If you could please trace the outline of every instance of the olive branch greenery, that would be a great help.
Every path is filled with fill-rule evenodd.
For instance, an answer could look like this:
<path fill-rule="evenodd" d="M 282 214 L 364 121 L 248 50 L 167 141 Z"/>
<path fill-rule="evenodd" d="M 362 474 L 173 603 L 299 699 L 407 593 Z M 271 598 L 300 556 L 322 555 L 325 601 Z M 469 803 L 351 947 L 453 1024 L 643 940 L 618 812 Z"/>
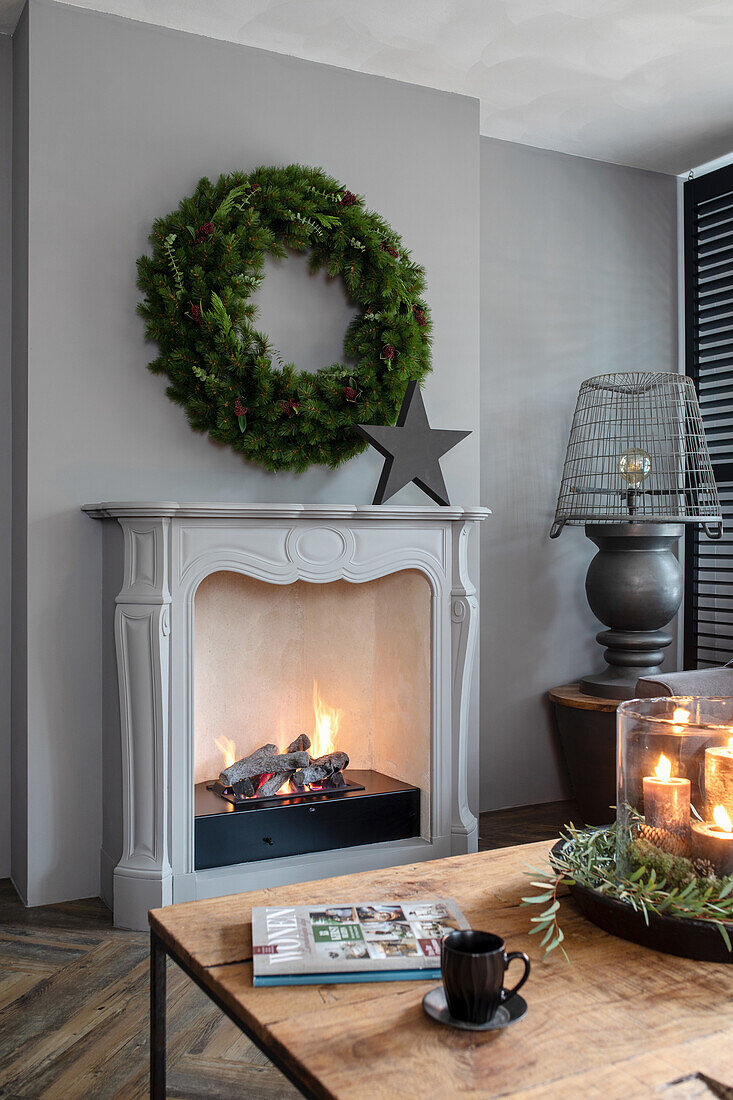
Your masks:
<path fill-rule="evenodd" d="M 647 841 L 635 837 L 634 832 L 626 827 L 625 844 L 631 871 L 622 874 L 617 866 L 616 849 L 620 826 L 616 824 L 604 828 L 579 830 L 571 824 L 564 827 L 561 837 L 565 842 L 561 851 L 549 855 L 550 870 L 530 867 L 531 884 L 539 893 L 521 898 L 523 906 L 546 905 L 538 915 L 530 918 L 533 925 L 530 935 L 544 933 L 540 945 L 545 947 L 545 957 L 558 946 L 568 959 L 563 943 L 564 937 L 559 921 L 561 888 L 577 884 L 627 904 L 642 914 L 648 925 L 650 914 L 709 921 L 717 927 L 728 950 L 733 950 L 730 934 L 733 930 L 733 874 L 720 879 L 712 875 L 700 875 L 691 861 L 683 857 L 668 855 Z"/>
<path fill-rule="evenodd" d="M 176 261 L 175 255 L 173 251 L 173 245 L 176 240 L 176 233 L 170 233 L 165 238 L 163 242 L 163 247 L 173 274 L 177 289 L 179 295 L 184 293 L 184 285 L 181 271 Z"/>

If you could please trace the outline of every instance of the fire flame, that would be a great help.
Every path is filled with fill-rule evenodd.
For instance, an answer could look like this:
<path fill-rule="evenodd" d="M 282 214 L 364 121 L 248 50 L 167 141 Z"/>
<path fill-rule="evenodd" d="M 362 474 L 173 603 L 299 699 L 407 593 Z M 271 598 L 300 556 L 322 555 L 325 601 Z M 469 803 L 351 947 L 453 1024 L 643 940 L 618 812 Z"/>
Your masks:
<path fill-rule="evenodd" d="M 326 704 L 320 696 L 317 681 L 313 682 L 314 731 L 311 737 L 310 756 L 316 758 L 334 752 L 336 738 L 343 712 Z M 235 741 L 223 735 L 215 739 L 215 744 L 223 758 L 222 771 L 230 767 L 238 759 Z M 281 745 L 280 751 L 285 753 L 288 739 L 281 726 L 279 740 Z"/>
<path fill-rule="evenodd" d="M 663 782 L 669 781 L 671 774 L 671 762 L 664 754 L 660 754 L 659 762 L 655 767 L 655 774 L 658 779 Z"/>
<path fill-rule="evenodd" d="M 713 811 L 713 819 L 718 828 L 727 833 L 733 833 L 733 824 L 728 814 L 722 805 L 717 805 Z"/>
<path fill-rule="evenodd" d="M 733 737 L 730 737 L 728 743 L 728 751 L 732 753 L 733 753 Z"/>
<path fill-rule="evenodd" d="M 314 679 L 313 689 L 314 731 L 311 738 L 311 757 L 316 758 L 331 753 L 335 750 L 335 741 L 338 731 L 342 714 L 341 710 L 329 707 L 320 697 L 317 683 Z"/>
<path fill-rule="evenodd" d="M 221 753 L 224 759 L 222 770 L 230 767 L 237 760 L 235 742 L 225 736 L 221 736 L 215 740 L 215 744 Z"/>

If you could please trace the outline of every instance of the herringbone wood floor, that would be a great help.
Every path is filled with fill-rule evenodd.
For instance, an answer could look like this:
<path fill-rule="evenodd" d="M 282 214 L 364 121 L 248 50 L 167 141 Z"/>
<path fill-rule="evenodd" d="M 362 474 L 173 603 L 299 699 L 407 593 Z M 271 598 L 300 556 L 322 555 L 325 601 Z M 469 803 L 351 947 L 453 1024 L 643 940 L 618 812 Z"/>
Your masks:
<path fill-rule="evenodd" d="M 127 1100 L 148 1095 L 148 935 L 114 930 L 109 910 L 97 899 L 31 909 L 22 907 L 9 880 L 0 881 L 0 1097 L 87 1100 Z M 168 1097 L 177 1098 L 279 1100 L 300 1094 L 174 964 L 168 963 Z M 481 848 L 498 847 L 550 837 L 573 811 L 568 803 L 553 804 L 481 815 Z"/>
<path fill-rule="evenodd" d="M 109 910 L 98 899 L 24 910 L 8 880 L 0 883 L 0 1093 L 3 1098 L 135 1098 L 148 1095 L 148 935 L 114 930 Z M 294 1089 L 270 1063 L 174 964 L 168 963 L 169 1097 L 258 1098 L 273 1100 L 297 1095 Z"/>

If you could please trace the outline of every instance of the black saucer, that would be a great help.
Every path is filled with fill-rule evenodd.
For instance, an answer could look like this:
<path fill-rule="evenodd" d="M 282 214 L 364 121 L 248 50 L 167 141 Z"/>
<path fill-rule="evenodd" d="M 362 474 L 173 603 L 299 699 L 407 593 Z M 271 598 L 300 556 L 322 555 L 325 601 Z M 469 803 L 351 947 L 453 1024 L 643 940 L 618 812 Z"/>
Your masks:
<path fill-rule="evenodd" d="M 511 1025 L 522 1018 L 527 1013 L 527 1003 L 520 994 L 515 994 L 505 1003 L 500 1005 L 491 1019 L 481 1025 L 455 1019 L 450 1016 L 447 1004 L 444 987 L 440 985 L 427 993 L 423 999 L 423 1008 L 426 1014 L 440 1023 L 457 1029 L 473 1031 L 481 1031 L 500 1030 Z"/>

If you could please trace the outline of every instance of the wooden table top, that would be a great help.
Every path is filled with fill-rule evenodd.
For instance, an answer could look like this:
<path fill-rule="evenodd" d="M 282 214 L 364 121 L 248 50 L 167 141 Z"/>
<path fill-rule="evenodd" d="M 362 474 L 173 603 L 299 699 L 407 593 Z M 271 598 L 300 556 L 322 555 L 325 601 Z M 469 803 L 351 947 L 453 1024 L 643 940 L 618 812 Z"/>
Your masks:
<path fill-rule="evenodd" d="M 574 683 L 553 688 L 549 690 L 549 698 L 553 702 L 576 709 L 608 713 L 615 713 L 622 700 L 588 695 L 580 691 L 579 683 Z"/>
<path fill-rule="evenodd" d="M 528 890 L 527 866 L 543 867 L 550 842 L 533 844 L 151 910 L 150 925 L 167 946 L 244 1024 L 263 1046 L 316 1096 L 341 1100 L 379 1100 L 399 1096 L 407 1098 L 558 1098 L 648 1098 L 662 1088 L 667 1098 L 694 1094 L 665 1086 L 698 1072 L 733 1087 L 733 966 L 696 962 L 656 953 L 607 935 L 580 916 L 569 896 L 562 901 L 561 912 L 569 963 L 556 951 L 543 963 L 536 936 L 528 936 L 532 912 L 518 903 Z M 251 917 L 252 906 L 322 904 L 368 900 L 407 900 L 422 896 L 453 896 L 473 927 L 502 934 L 509 949 L 525 950 L 532 958 L 532 972 L 523 992 L 529 1007 L 526 1017 L 503 1032 L 459 1032 L 425 1017 L 420 1002 L 434 981 L 252 988 Z"/>

